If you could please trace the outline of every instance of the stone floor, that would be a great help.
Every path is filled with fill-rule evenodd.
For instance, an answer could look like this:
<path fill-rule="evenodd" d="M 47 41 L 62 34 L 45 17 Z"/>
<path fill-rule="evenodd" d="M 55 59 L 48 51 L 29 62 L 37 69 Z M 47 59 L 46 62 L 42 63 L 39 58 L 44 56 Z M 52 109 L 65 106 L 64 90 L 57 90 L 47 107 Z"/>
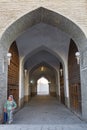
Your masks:
<path fill-rule="evenodd" d="M 76 116 L 69 110 L 63 105 L 58 102 L 55 97 L 38 96 L 34 97 L 33 97 L 31 101 L 27 104 L 21 110 L 15 114 L 14 119 L 14 124 L 8 125 L 2 125 L 0 126 L 0 130 L 87 130 L 87 124 L 83 121 L 81 120 Z"/>
<path fill-rule="evenodd" d="M 84 122 L 82 121 L 77 117 L 69 110 L 63 105 L 59 103 L 55 97 L 43 96 L 35 96 L 37 97 L 33 97 L 31 101 L 30 100 L 29 104 L 26 104 L 24 108 L 19 111 L 15 116 L 14 120 L 14 124 L 83 124 Z"/>

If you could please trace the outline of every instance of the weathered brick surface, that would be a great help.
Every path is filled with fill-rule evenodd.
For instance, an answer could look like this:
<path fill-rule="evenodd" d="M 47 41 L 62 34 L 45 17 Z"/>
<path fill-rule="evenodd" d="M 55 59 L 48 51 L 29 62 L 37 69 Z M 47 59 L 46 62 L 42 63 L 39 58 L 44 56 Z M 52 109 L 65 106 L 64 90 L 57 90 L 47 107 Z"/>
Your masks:
<path fill-rule="evenodd" d="M 66 0 L 68 1 L 63 0 L 59 1 L 61 0 L 52 0 L 54 1 L 48 0 L 25 0 L 27 1 L 23 0 L 12 0 L 14 1 L 8 0 L 9 1 L 5 0 L 0 0 L 0 31 L 1 35 L 2 33 L 9 25 L 22 16 L 27 13 L 37 8 L 42 6 L 43 7 L 47 8 L 61 14 L 62 15 L 72 20 L 73 21 L 83 29 L 86 34 L 87 30 L 87 1 L 85 0 L 80 0 L 79 2 L 75 0 Z"/>

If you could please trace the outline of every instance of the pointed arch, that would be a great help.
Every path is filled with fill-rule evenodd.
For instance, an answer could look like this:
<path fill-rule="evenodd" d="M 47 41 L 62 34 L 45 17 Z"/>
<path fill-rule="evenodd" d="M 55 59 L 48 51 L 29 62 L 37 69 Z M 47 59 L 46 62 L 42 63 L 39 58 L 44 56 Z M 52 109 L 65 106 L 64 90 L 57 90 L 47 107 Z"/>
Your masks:
<path fill-rule="evenodd" d="M 26 55 L 26 56 L 23 61 L 25 67 L 25 65 L 27 60 L 34 55 L 35 55 L 40 52 L 43 51 L 45 51 L 56 58 L 57 61 L 58 59 L 58 63 L 60 61 L 63 65 L 64 67 L 64 62 L 62 58 L 60 57 L 62 56 L 60 56 L 55 52 L 51 49 L 43 45 L 35 49 Z M 44 60 L 44 62 L 45 62 L 45 61 Z"/>
<path fill-rule="evenodd" d="M 41 77 L 41 78 L 37 80 L 37 95 L 49 95 L 49 82 L 45 77 Z"/>
<path fill-rule="evenodd" d="M 70 36 L 76 43 L 78 47 L 82 47 L 83 45 L 83 44 L 87 43 L 86 35 L 85 34 L 76 23 L 75 23 L 69 19 L 56 12 L 49 10 L 43 7 L 40 7 L 26 14 L 17 20 L 12 24 L 8 27 L 2 35 L 1 40 L 0 38 L 0 43 L 6 48 L 8 49 L 12 42 L 20 35 L 28 28 L 29 28 L 34 25 L 41 22 L 46 23 L 61 29 L 61 30 L 65 32 L 69 35 L 70 35 Z"/>
<path fill-rule="evenodd" d="M 49 24 L 58 28 L 67 33 L 75 42 L 79 50 L 81 50 L 81 49 L 86 51 L 87 45 L 87 37 L 80 27 L 75 23 L 69 19 L 68 19 L 60 14 L 57 13 L 59 12 L 54 12 L 45 8 L 41 7 L 37 9 L 30 12 L 19 19 L 12 24 L 6 29 L 2 35 L 0 40 L 0 44 L 2 45 L 3 50 L 2 54 L 6 56 L 7 52 L 8 52 L 9 48 L 13 42 L 13 41 L 25 31 L 27 30 L 25 29 L 32 27 L 32 26 L 41 22 L 44 23 Z M 86 82 L 84 82 L 83 78 L 82 79 L 82 83 L 84 90 L 82 93 L 83 95 L 82 94 L 83 99 L 82 103 L 83 103 L 83 117 L 85 117 L 87 118 L 86 110 L 87 106 L 86 101 L 84 99 L 87 99 L 86 94 L 87 96 L 85 89 L 86 91 Z M 4 77 L 5 84 L 3 81 L 2 86 L 3 87 L 7 87 L 7 69 L 6 67 L 6 72 L 3 74 L 1 78 L 5 76 L 5 79 Z M 87 55 L 85 51 L 81 58 L 85 58 L 84 59 L 85 63 L 87 64 L 86 62 L 86 58 L 83 57 L 87 57 L 84 55 Z M 85 73 L 87 72 L 83 70 L 82 69 L 81 75 L 82 73 L 82 77 L 83 77 Z M 87 65 L 83 65 L 82 64 L 82 68 L 83 66 L 85 70 L 87 69 L 85 66 Z M 6 94 L 6 88 L 4 93 L 3 91 L 3 96 L 5 92 Z M 62 61 L 61 57 L 60 55 L 60 58 Z M 85 95 L 84 97 L 84 93 L 85 91 Z M 84 61 L 82 59 L 80 60 Z M 69 78 L 65 79 L 68 80 L 68 79 Z"/>
<path fill-rule="evenodd" d="M 43 61 L 42 63 L 38 64 L 35 66 L 33 67 L 35 68 L 32 68 L 29 74 L 30 79 L 30 83 L 33 79 L 33 83 L 30 85 L 32 86 L 31 89 L 31 95 L 33 96 L 37 94 L 37 86 L 36 88 L 38 79 L 42 78 L 40 77 L 44 77 L 48 80 L 48 84 L 50 87 L 49 89 L 48 87 L 50 95 L 55 96 L 56 96 L 57 92 L 56 91 L 56 87 L 58 87 L 57 84 L 57 79 L 56 79 L 58 76 L 56 71 L 55 68 L 52 67 L 52 66 L 45 62 L 43 65 Z M 41 71 L 41 67 L 43 66 L 43 71 Z"/>

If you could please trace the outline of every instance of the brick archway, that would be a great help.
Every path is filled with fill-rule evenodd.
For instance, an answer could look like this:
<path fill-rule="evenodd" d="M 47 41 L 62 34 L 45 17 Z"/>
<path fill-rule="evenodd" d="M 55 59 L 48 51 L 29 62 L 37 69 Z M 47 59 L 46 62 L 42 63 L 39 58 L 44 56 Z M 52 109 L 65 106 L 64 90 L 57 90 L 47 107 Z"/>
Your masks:
<path fill-rule="evenodd" d="M 55 69 L 56 68 L 54 68 L 51 66 L 49 66 L 51 65 L 45 62 L 41 62 L 43 63 L 40 63 L 34 66 L 29 73 L 30 81 L 29 80 L 30 86 L 29 86 L 31 89 L 31 96 L 33 96 L 37 95 L 37 83 L 38 79 L 42 78 L 40 77 L 44 77 L 48 80 L 49 88 L 49 94 L 52 96 L 59 96 L 57 95 L 58 93 L 57 91 L 56 93 L 57 86 L 58 88 L 58 83 L 56 78 L 58 77 L 57 73 Z M 43 65 L 44 70 L 42 71 L 41 72 L 41 68 Z M 31 83 L 32 80 L 33 83 Z"/>
<path fill-rule="evenodd" d="M 29 28 L 38 23 L 42 22 L 48 24 L 57 28 L 58 28 L 63 31 L 71 37 L 75 42 L 80 51 L 81 55 L 81 68 L 80 66 L 81 75 L 82 93 L 82 112 L 83 118 L 87 118 L 86 110 L 87 106 L 86 99 L 87 101 L 86 88 L 86 84 L 87 78 L 86 74 L 87 68 L 87 62 L 86 58 L 87 54 L 87 40 L 85 35 L 83 31 L 74 23 L 70 20 L 63 16 L 57 13 L 50 10 L 46 9 L 42 7 L 41 7 L 37 9 L 31 12 L 30 12 L 22 17 L 16 21 L 10 26 L 8 27 L 2 35 L 1 39 L 0 40 L 1 48 L 0 48 L 2 53 L 0 57 L 2 58 L 2 62 L 3 61 L 3 57 L 6 56 L 7 53 L 12 42 L 28 28 Z M 5 100 L 7 95 L 6 94 L 4 98 L 4 93 L 7 92 L 7 63 L 5 63 L 5 73 L 0 75 L 1 77 L 0 81 L 1 83 L 1 92 L 3 87 L 4 87 L 5 92 L 2 93 L 3 101 L 1 99 L 0 104 L 2 106 L 4 105 L 2 105 Z M 68 76 L 65 80 L 66 83 L 68 79 Z M 84 74 L 85 76 L 85 81 L 83 78 Z M 3 78 L 4 82 L 2 84 L 2 80 Z M 22 65 L 21 69 L 23 67 Z M 67 62 L 66 65 L 67 67 Z M 2 109 L 1 112 L 2 114 Z"/>

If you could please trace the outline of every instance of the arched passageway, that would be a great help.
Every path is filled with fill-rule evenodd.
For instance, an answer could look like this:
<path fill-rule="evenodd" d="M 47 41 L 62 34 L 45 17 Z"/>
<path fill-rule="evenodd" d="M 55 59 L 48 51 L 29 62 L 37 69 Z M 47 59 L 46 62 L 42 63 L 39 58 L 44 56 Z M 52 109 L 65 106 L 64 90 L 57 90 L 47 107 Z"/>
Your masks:
<path fill-rule="evenodd" d="M 68 66 L 68 56 L 69 46 L 71 38 L 72 38 L 81 54 L 80 65 L 81 85 L 81 95 L 82 103 L 81 101 L 82 109 L 82 114 L 83 118 L 87 118 L 86 110 L 87 106 L 86 100 L 84 99 L 87 99 L 86 90 L 86 84 L 87 78 L 86 74 L 84 70 L 87 70 L 86 66 L 87 64 L 86 56 L 87 54 L 85 50 L 87 40 L 82 30 L 75 24 L 70 20 L 59 14 L 55 12 L 48 10 L 44 8 L 41 7 L 25 15 L 8 27 L 2 36 L 0 40 L 0 43 L 3 47 L 3 53 L 1 56 L 3 62 L 3 58 L 5 54 L 6 55 L 13 41 L 17 41 L 16 42 L 19 52 L 20 65 L 19 74 L 19 100 L 20 108 L 24 103 L 26 98 L 27 100 L 31 93 L 31 95 L 36 95 L 36 83 L 37 79 L 41 77 L 41 75 L 35 76 L 33 74 L 33 77 L 36 77 L 34 86 L 30 84 L 30 81 L 32 77 L 30 72 L 34 66 L 35 66 L 42 62 L 46 62 L 47 63 L 55 69 L 57 74 L 55 75 L 54 71 L 50 69 L 51 73 L 48 75 L 43 74 L 42 76 L 48 77 L 48 79 L 51 79 L 55 85 L 51 82 L 51 87 L 55 86 L 55 93 L 52 88 L 49 93 L 54 96 L 57 95 L 59 100 L 60 99 L 62 91 L 60 91 L 60 86 L 62 90 L 64 89 L 63 95 L 64 95 L 65 100 L 62 101 L 64 101 L 66 106 L 69 108 L 69 104 L 71 100 L 69 96 L 69 87 Z M 1 106 L 3 107 L 3 103 L 6 100 L 7 96 L 7 83 L 8 79 L 7 72 L 8 71 L 7 66 L 7 62 L 5 62 L 5 72 L 0 76 L 3 78 L 4 82 L 2 84 L 2 80 L 0 79 L 1 84 L 5 91 L 3 92 L 2 93 L 3 101 L 1 99 L 0 102 Z M 63 82 L 64 87 L 65 88 L 61 87 L 60 80 L 61 80 L 59 75 L 60 69 L 60 62 L 62 62 L 63 70 L 63 76 L 64 84 Z M 27 70 L 27 74 L 26 76 L 24 75 L 25 71 L 26 70 Z M 40 47 L 43 48 L 47 48 L 40 51 Z M 82 78 L 85 74 L 85 82 L 83 78 Z M 77 99 L 73 100 L 73 101 L 77 102 Z M 0 108 L 2 114 L 2 107 L 1 109 Z M 50 50 L 50 54 L 48 50 Z M 4 97 L 4 93 L 6 94 Z M 32 54 L 33 51 L 33 56 Z M 39 69 L 40 65 L 38 68 Z M 76 110 L 76 105 L 75 108 Z"/>
<path fill-rule="evenodd" d="M 31 91 L 31 95 L 33 96 L 38 95 L 46 95 L 57 96 L 58 91 L 57 93 L 56 88 L 57 90 L 57 86 L 56 82 L 57 83 L 56 79 L 57 75 L 54 69 L 54 68 L 51 67 L 51 66 L 44 62 L 43 62 L 39 64 L 33 68 L 32 69 L 29 74 L 30 79 L 29 83 L 30 81 L 30 86 L 29 86 Z M 43 71 L 42 69 L 43 66 Z"/>
<path fill-rule="evenodd" d="M 44 77 L 40 77 L 42 78 L 38 79 L 37 84 L 37 95 L 49 95 L 49 83 L 47 79 Z M 43 70 L 42 69 L 42 71 L 43 71 Z"/>

